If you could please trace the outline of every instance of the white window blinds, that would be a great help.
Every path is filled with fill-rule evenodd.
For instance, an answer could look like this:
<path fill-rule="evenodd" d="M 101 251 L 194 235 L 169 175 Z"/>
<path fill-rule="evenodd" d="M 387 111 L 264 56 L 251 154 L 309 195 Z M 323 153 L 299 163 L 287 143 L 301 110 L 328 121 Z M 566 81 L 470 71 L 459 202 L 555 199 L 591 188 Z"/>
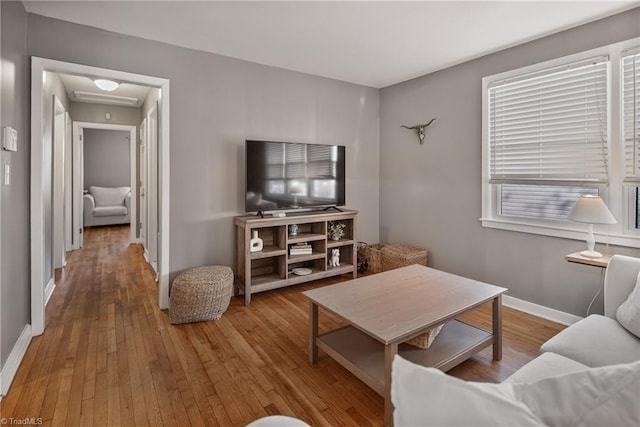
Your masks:
<path fill-rule="evenodd" d="M 623 117 L 623 122 L 625 170 L 625 181 L 640 181 L 640 46 L 623 52 L 622 67 Z"/>
<path fill-rule="evenodd" d="M 492 183 L 582 185 L 586 183 L 608 182 L 607 105 L 607 90 L 608 56 L 602 56 L 587 60 L 494 82 L 488 87 L 489 105 L 489 134 L 490 178 Z"/>
<path fill-rule="evenodd" d="M 553 185 L 524 185 L 502 184 L 499 187 L 499 214 L 503 216 L 550 220 L 565 220 L 573 208 L 580 196 L 588 194 L 599 195 L 598 189 L 585 187 L 572 187 Z"/>

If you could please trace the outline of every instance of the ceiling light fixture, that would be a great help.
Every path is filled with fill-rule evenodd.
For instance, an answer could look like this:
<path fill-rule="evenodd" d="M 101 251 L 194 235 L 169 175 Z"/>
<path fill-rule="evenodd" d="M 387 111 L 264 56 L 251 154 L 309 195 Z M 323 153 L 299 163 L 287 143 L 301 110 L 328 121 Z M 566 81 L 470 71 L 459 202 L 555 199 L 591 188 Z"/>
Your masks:
<path fill-rule="evenodd" d="M 100 89 L 106 91 L 113 91 L 119 87 L 119 83 L 116 82 L 111 80 L 103 79 L 97 79 L 95 80 L 94 81 L 95 85 Z"/>

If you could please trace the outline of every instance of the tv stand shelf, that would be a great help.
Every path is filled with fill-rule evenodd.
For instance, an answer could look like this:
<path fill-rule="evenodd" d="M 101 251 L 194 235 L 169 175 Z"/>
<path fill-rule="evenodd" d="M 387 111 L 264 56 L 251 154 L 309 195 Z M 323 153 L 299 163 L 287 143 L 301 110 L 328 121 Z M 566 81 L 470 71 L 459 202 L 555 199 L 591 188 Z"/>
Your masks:
<path fill-rule="evenodd" d="M 343 210 L 342 212 L 324 211 L 311 211 L 283 217 L 244 215 L 235 217 L 237 290 L 244 293 L 245 305 L 250 304 L 252 294 L 343 274 L 352 274 L 353 278 L 357 278 L 357 251 L 356 226 L 357 210 Z M 332 221 L 345 224 L 345 234 L 342 239 L 334 241 L 327 237 L 327 226 Z M 257 231 L 264 244 L 262 252 L 250 252 L 250 242 L 253 231 Z M 312 253 L 303 255 L 290 255 L 290 247 L 302 243 L 306 243 L 312 246 Z M 332 249 L 340 249 L 340 266 L 332 267 L 328 265 Z M 297 275 L 291 272 L 296 268 L 308 268 L 312 272 L 307 275 Z M 289 234 L 289 225 L 298 225 L 298 233 L 294 235 Z"/>

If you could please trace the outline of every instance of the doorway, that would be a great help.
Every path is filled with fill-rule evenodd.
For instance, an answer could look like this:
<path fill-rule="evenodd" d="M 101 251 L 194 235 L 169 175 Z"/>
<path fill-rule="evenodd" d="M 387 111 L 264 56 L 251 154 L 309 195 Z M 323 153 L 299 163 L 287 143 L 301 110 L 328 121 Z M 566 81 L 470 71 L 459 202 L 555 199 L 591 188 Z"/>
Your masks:
<path fill-rule="evenodd" d="M 143 191 L 144 199 L 140 202 L 145 204 L 145 214 L 140 216 L 141 222 L 141 235 L 144 230 L 144 240 L 143 244 L 145 249 L 144 256 L 157 273 L 158 257 L 158 210 L 149 208 L 156 205 L 159 199 L 158 184 L 158 154 L 157 145 L 158 139 L 157 135 L 158 123 L 158 118 L 157 105 L 154 105 L 149 111 L 144 119 L 145 137 L 141 144 L 141 191 Z"/>
<path fill-rule="evenodd" d="M 130 228 L 130 239 L 131 243 L 137 243 L 138 239 L 136 234 L 137 202 L 137 188 L 136 175 L 137 153 L 136 145 L 137 137 L 136 126 L 73 121 L 73 187 L 75 190 L 72 198 L 73 202 L 73 235 L 74 249 L 82 248 L 83 234 L 83 196 L 84 190 L 87 186 L 84 178 L 86 171 L 84 165 L 85 147 L 84 143 L 85 139 L 84 134 L 86 129 L 106 130 L 115 131 L 125 131 L 129 133 L 129 185 L 131 193 L 131 202 L 129 216 L 131 221 Z"/>
<path fill-rule="evenodd" d="M 160 78 L 40 58 L 32 56 L 31 67 L 31 246 L 31 321 L 33 335 L 40 335 L 44 331 L 45 325 L 44 311 L 47 300 L 45 290 L 52 277 L 52 271 L 46 267 L 53 261 L 53 248 L 47 245 L 45 236 L 52 231 L 45 214 L 52 208 L 52 200 L 46 197 L 45 189 L 52 183 L 52 176 L 43 172 L 45 147 L 48 142 L 43 140 L 42 122 L 43 118 L 43 80 L 46 72 L 73 74 L 105 78 L 159 88 L 161 95 L 158 101 L 158 160 L 157 164 L 158 200 L 158 256 L 157 267 L 159 290 L 158 304 L 161 309 L 168 309 L 169 297 L 169 145 L 170 132 L 169 80 Z"/>

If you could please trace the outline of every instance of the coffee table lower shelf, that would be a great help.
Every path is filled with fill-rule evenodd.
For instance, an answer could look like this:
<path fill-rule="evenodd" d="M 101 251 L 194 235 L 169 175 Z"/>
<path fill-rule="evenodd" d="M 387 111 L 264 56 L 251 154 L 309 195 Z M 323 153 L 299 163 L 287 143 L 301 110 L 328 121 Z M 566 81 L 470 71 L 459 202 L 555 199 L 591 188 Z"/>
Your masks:
<path fill-rule="evenodd" d="M 379 394 L 384 396 L 385 366 L 384 358 L 385 346 L 380 342 L 352 326 L 348 326 L 317 336 L 317 346 Z M 442 330 L 429 349 L 424 350 L 408 344 L 400 344 L 398 351 L 401 356 L 417 364 L 446 371 L 456 366 L 481 350 L 493 344 L 494 340 L 491 333 L 456 319 L 446 323 Z"/>

